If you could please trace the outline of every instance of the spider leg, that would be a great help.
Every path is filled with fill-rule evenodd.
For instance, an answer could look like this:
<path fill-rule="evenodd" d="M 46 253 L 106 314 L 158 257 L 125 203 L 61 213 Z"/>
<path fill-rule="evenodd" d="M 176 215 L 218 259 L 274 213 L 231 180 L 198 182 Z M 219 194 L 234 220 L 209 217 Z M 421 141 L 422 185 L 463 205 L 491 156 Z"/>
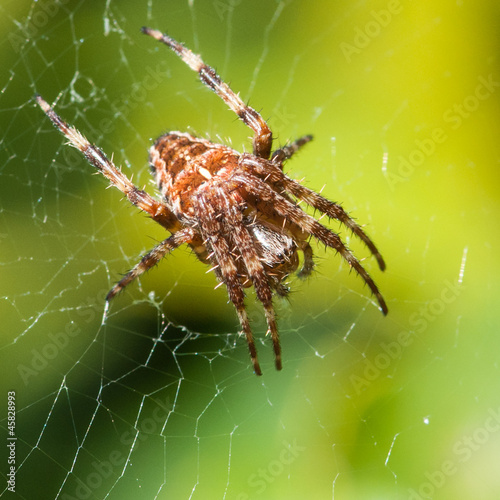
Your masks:
<path fill-rule="evenodd" d="M 291 179 L 285 176 L 285 179 L 282 181 L 285 189 L 298 199 L 303 200 L 309 205 L 330 217 L 338 220 L 346 226 L 358 237 L 359 237 L 375 257 L 381 270 L 385 270 L 386 266 L 384 261 L 379 251 L 371 239 L 355 221 L 349 216 L 339 204 L 330 201 L 314 191 Z"/>
<path fill-rule="evenodd" d="M 290 158 L 302 147 L 313 139 L 313 135 L 306 135 L 283 147 L 273 152 L 270 159 L 273 163 L 280 164 L 282 169 L 281 163 L 286 160 Z"/>
<path fill-rule="evenodd" d="M 386 266 L 384 261 L 379 251 L 371 239 L 363 230 L 344 210 L 340 205 L 329 200 L 323 197 L 314 191 L 291 179 L 283 173 L 278 165 L 274 166 L 265 161 L 252 159 L 246 154 L 242 163 L 247 166 L 253 171 L 272 183 L 280 187 L 300 200 L 304 201 L 309 205 L 330 217 L 338 220 L 350 229 L 356 236 L 360 238 L 375 257 L 381 270 L 385 270 Z"/>
<path fill-rule="evenodd" d="M 312 235 L 326 245 L 338 251 L 341 255 L 349 264 L 363 279 L 377 299 L 383 313 L 387 315 L 388 309 L 384 299 L 374 281 L 353 254 L 344 244 L 338 234 L 334 233 L 298 207 L 279 194 L 263 181 L 254 177 L 252 183 L 249 183 L 245 174 L 236 174 L 233 181 L 240 182 L 250 196 L 248 202 L 253 205 L 262 213 L 275 218 L 282 218 L 290 221 L 301 230 Z"/>
<path fill-rule="evenodd" d="M 195 54 L 183 45 L 167 35 L 153 29 L 147 27 L 143 27 L 142 32 L 165 44 L 173 50 L 190 68 L 198 73 L 201 80 L 205 85 L 215 92 L 244 123 L 254 131 L 253 144 L 253 154 L 262 158 L 268 159 L 271 151 L 272 141 L 272 133 L 266 122 L 258 112 L 243 102 L 239 95 L 232 91 L 230 87 L 225 83 L 221 79 L 213 68 L 205 64 L 199 55 Z"/>
<path fill-rule="evenodd" d="M 301 279 L 305 278 L 310 275 L 314 267 L 313 255 L 313 251 L 311 245 L 306 241 L 300 242 L 300 247 L 303 253 L 304 257 L 304 261 L 301 270 L 296 275 Z"/>
<path fill-rule="evenodd" d="M 207 245 L 212 249 L 212 258 L 217 266 L 216 270 L 216 274 L 226 286 L 230 300 L 235 307 L 242 330 L 245 335 L 248 346 L 253 367 L 256 375 L 262 375 L 258 359 L 254 340 L 244 302 L 245 297 L 242 285 L 238 276 L 238 270 L 230 250 L 228 242 L 224 236 L 224 228 L 219 216 L 215 211 L 211 204 L 203 196 L 197 199 L 198 205 L 198 213 L 203 215 L 199 220 L 202 234 L 205 236 Z"/>
<path fill-rule="evenodd" d="M 174 250 L 183 243 L 191 243 L 194 237 L 194 231 L 190 228 L 186 228 L 175 233 L 160 243 L 144 256 L 142 257 L 141 261 L 116 284 L 115 284 L 106 297 L 106 301 L 110 301 L 129 284 L 134 280 L 159 262 L 165 255 Z"/>
<path fill-rule="evenodd" d="M 39 105 L 60 132 L 64 134 L 69 141 L 70 145 L 81 151 L 89 163 L 102 173 L 112 184 L 125 194 L 131 203 L 150 215 L 150 217 L 168 230 L 174 232 L 180 229 L 180 223 L 172 212 L 162 203 L 156 200 L 144 191 L 139 189 L 119 170 L 115 166 L 97 146 L 91 144 L 86 137 L 75 128 L 67 124 L 40 95 L 36 95 L 36 100 Z"/>
<path fill-rule="evenodd" d="M 274 309 L 272 302 L 272 290 L 266 272 L 254 247 L 254 243 L 248 231 L 244 226 L 242 215 L 237 206 L 234 204 L 229 207 L 229 211 L 225 212 L 227 229 L 233 240 L 235 248 L 239 250 L 249 277 L 253 284 L 257 297 L 262 304 L 264 308 L 268 330 L 271 336 L 275 357 L 275 365 L 277 370 L 282 370 L 281 349 Z M 278 294 L 280 290 L 278 286 Z"/>

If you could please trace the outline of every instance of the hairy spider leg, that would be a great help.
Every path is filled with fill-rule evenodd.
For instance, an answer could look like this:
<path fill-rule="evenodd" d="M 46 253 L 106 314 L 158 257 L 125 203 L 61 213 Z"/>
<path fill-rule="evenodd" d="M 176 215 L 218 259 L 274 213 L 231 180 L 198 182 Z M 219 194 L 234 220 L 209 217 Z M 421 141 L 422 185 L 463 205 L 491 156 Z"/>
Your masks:
<path fill-rule="evenodd" d="M 242 330 L 245 335 L 248 346 L 253 367 L 256 375 L 263 375 L 259 364 L 254 340 L 244 302 L 245 296 L 241 282 L 239 278 L 236 264 L 234 260 L 227 240 L 223 237 L 225 229 L 223 224 L 220 219 L 220 214 L 216 213 L 211 204 L 205 196 L 198 196 L 195 201 L 197 205 L 197 213 L 204 216 L 199 216 L 199 225 L 207 245 L 212 251 L 209 256 L 214 264 L 214 270 L 220 281 L 225 284 L 231 301 L 235 307 Z"/>
<path fill-rule="evenodd" d="M 313 135 L 306 135 L 297 139 L 291 143 L 273 152 L 270 160 L 274 163 L 280 166 L 281 170 L 283 167 L 282 162 L 290 158 L 302 147 L 313 139 Z"/>
<path fill-rule="evenodd" d="M 303 200 L 309 205 L 330 217 L 338 220 L 350 229 L 356 236 L 360 238 L 377 260 L 380 269 L 384 271 L 386 267 L 385 263 L 380 253 L 374 243 L 358 224 L 349 216 L 339 204 L 330 201 L 312 190 L 284 175 L 283 184 L 286 190 L 298 199 Z"/>
<path fill-rule="evenodd" d="M 362 229 L 341 207 L 286 176 L 283 172 L 283 163 L 313 138 L 308 134 L 273 152 L 270 160 L 273 136 L 270 129 L 259 113 L 243 102 L 201 57 L 167 35 L 149 28 L 142 28 L 142 32 L 169 46 L 192 70 L 197 72 L 202 82 L 222 99 L 253 132 L 253 155 L 237 153 L 238 159 L 232 167 L 229 187 L 227 178 L 196 192 L 191 200 L 194 226 L 186 228 L 166 204 L 154 199 L 144 191 L 138 189 L 106 156 L 99 148 L 91 144 L 79 131 L 65 123 L 40 96 L 36 96 L 37 102 L 54 124 L 68 139 L 71 145 L 80 150 L 90 163 L 126 195 L 129 201 L 145 212 L 173 234 L 155 247 L 108 293 L 107 300 L 111 299 L 134 279 L 156 264 L 160 259 L 183 243 L 188 243 L 203 262 L 211 261 L 216 277 L 226 285 L 229 296 L 235 307 L 243 332 L 246 337 L 255 373 L 261 375 L 256 349 L 244 302 L 244 288 L 253 285 L 259 300 L 264 308 L 269 332 L 272 338 L 277 369 L 281 369 L 281 351 L 272 299 L 272 290 L 285 297 L 288 291 L 277 279 L 283 279 L 283 273 L 269 274 L 254 245 L 254 230 L 247 227 L 245 207 L 252 207 L 264 218 L 282 225 L 289 238 L 303 253 L 304 259 L 299 276 L 304 277 L 311 273 L 314 266 L 312 249 L 307 239 L 311 236 L 337 251 L 362 278 L 376 297 L 383 313 L 387 315 L 387 305 L 371 277 L 337 234 L 327 228 L 300 208 L 295 200 L 302 201 L 332 218 L 337 219 L 362 240 L 376 258 L 381 269 L 385 270 L 385 264 L 375 245 Z M 212 173 L 202 165 L 198 172 L 209 181 Z M 168 203 L 170 193 L 168 189 L 163 193 Z M 209 143 L 214 149 L 225 147 Z M 166 171 L 172 166 L 164 164 Z"/>
<path fill-rule="evenodd" d="M 277 371 L 282 369 L 280 340 L 277 328 L 275 314 L 272 302 L 272 292 L 266 272 L 258 255 L 255 250 L 252 238 L 244 224 L 242 215 L 235 203 L 227 205 L 227 211 L 224 212 L 225 216 L 225 223 L 227 234 L 231 235 L 234 244 L 234 248 L 238 249 L 243 259 L 248 275 L 252 282 L 258 299 L 262 304 L 264 308 L 268 330 L 271 336 L 275 357 L 275 364 Z"/>
<path fill-rule="evenodd" d="M 199 55 L 195 54 L 189 49 L 169 36 L 159 31 L 144 26 L 141 31 L 170 47 L 190 68 L 198 73 L 201 80 L 205 85 L 215 92 L 244 123 L 254 131 L 253 144 L 253 154 L 262 158 L 268 159 L 270 155 L 272 144 L 272 133 L 266 122 L 258 112 L 243 102 L 239 95 L 232 91 L 230 87 L 225 83 L 221 79 L 213 68 L 205 64 Z"/>
<path fill-rule="evenodd" d="M 303 252 L 304 259 L 301 270 L 296 274 L 300 279 L 304 279 L 308 277 L 312 272 L 314 268 L 313 252 L 312 248 L 308 242 L 302 239 L 299 243 L 301 251 Z"/>
<path fill-rule="evenodd" d="M 119 293 L 129 284 L 142 274 L 154 266 L 166 255 L 171 252 L 184 243 L 192 243 L 196 236 L 192 228 L 185 228 L 175 233 L 168 238 L 161 242 L 149 252 L 142 257 L 141 261 L 116 284 L 113 287 L 107 295 L 105 300 L 109 301 Z"/>
<path fill-rule="evenodd" d="M 388 309 L 384 299 L 374 281 L 353 254 L 344 244 L 338 235 L 322 225 L 315 219 L 272 189 L 269 185 L 259 179 L 255 179 L 252 184 L 245 182 L 246 174 L 235 174 L 234 181 L 240 181 L 247 193 L 251 195 L 248 202 L 254 205 L 259 211 L 271 217 L 281 216 L 292 222 L 298 229 L 310 234 L 326 245 L 338 251 L 341 255 L 349 264 L 363 279 L 377 299 L 384 315 L 388 313 Z"/>
<path fill-rule="evenodd" d="M 360 238 L 377 260 L 380 269 L 384 271 L 386 267 L 384 260 L 374 243 L 364 231 L 344 210 L 340 205 L 327 199 L 284 174 L 278 165 L 270 165 L 269 162 L 256 160 L 251 158 L 247 155 L 246 162 L 253 170 L 261 176 L 264 176 L 272 182 L 281 186 L 286 191 L 296 197 L 297 199 L 302 200 L 315 209 L 325 214 L 329 217 L 338 220 L 350 229 L 356 236 Z"/>
<path fill-rule="evenodd" d="M 42 109 L 56 126 L 68 139 L 71 145 L 80 150 L 88 161 L 106 177 L 116 187 L 125 194 L 131 203 L 150 215 L 152 219 L 159 223 L 173 234 L 144 256 L 139 263 L 116 284 L 107 295 L 106 300 L 109 301 L 131 282 L 143 273 L 155 265 L 168 253 L 184 243 L 192 243 L 196 238 L 192 229 L 180 229 L 180 223 L 173 213 L 162 203 L 152 198 L 148 193 L 139 189 L 120 171 L 113 164 L 100 149 L 93 145 L 77 130 L 62 120 L 41 96 L 37 95 L 36 100 Z"/>
<path fill-rule="evenodd" d="M 35 95 L 36 101 L 53 123 L 67 138 L 72 146 L 81 151 L 89 163 L 99 171 L 116 187 L 126 195 L 129 201 L 140 209 L 149 214 L 150 217 L 172 233 L 177 231 L 182 228 L 178 220 L 166 205 L 154 199 L 146 192 L 139 189 L 119 170 L 115 166 L 98 147 L 90 143 L 87 138 L 76 129 L 65 122 L 40 95 Z"/>

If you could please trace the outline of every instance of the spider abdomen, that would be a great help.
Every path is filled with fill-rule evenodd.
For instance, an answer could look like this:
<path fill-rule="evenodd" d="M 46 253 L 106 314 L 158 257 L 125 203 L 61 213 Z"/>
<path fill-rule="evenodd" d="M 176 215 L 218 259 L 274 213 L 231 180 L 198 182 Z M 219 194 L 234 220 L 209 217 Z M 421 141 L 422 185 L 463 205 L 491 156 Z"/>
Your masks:
<path fill-rule="evenodd" d="M 193 199 L 201 190 L 218 183 L 223 183 L 227 181 L 231 173 L 238 164 L 239 154 L 227 146 L 212 143 L 208 140 L 194 137 L 187 133 L 171 132 L 158 138 L 150 150 L 150 163 L 158 188 L 178 218 L 183 219 L 194 215 Z"/>

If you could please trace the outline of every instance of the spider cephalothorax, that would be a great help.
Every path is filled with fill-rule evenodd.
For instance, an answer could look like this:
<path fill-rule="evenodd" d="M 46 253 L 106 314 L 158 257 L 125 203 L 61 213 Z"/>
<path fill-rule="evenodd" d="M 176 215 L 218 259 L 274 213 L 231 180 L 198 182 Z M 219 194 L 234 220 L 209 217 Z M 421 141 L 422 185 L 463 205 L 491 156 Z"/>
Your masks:
<path fill-rule="evenodd" d="M 158 201 L 132 183 L 106 156 L 98 147 L 92 145 L 79 131 L 65 123 L 40 96 L 36 96 L 37 102 L 56 126 L 87 159 L 95 167 L 135 205 L 170 232 L 171 236 L 160 243 L 111 289 L 106 300 L 112 298 L 133 280 L 153 266 L 168 253 L 184 243 L 190 245 L 200 260 L 211 265 L 218 279 L 225 284 L 247 340 L 255 373 L 261 375 L 254 341 L 244 302 L 244 288 L 253 286 L 264 309 L 268 327 L 273 342 L 276 369 L 281 369 L 281 350 L 272 299 L 274 293 L 285 297 L 289 289 L 282 283 L 288 275 L 296 271 L 299 265 L 298 250 L 303 256 L 299 277 L 307 277 L 313 269 L 313 252 L 308 240 L 311 236 L 337 251 L 363 279 L 377 299 L 384 314 L 389 310 L 375 283 L 337 234 L 321 224 L 298 206 L 298 200 L 342 223 L 364 242 L 377 260 L 381 270 L 385 270 L 385 263 L 372 241 L 341 207 L 284 174 L 282 164 L 313 137 L 307 135 L 271 153 L 272 133 L 260 114 L 243 102 L 200 57 L 170 37 L 150 28 L 142 28 L 144 33 L 164 43 L 180 56 L 184 62 L 199 74 L 201 81 L 223 99 L 226 103 L 253 132 L 253 154 L 238 152 L 226 146 L 179 132 L 171 132 L 160 137 L 150 150 L 150 164 L 163 200 Z"/>

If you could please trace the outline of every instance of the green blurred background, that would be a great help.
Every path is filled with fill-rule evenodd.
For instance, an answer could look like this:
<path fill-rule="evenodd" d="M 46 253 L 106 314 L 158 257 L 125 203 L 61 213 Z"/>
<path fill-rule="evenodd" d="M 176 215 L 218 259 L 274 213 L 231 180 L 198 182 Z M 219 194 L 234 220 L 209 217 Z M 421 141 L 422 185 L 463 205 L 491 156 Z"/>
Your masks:
<path fill-rule="evenodd" d="M 0 21 L 0 288 L 1 444 L 0 473 L 6 478 L 6 392 L 17 392 L 17 497 L 48 498 L 407 499 L 500 498 L 500 334 L 498 326 L 499 214 L 499 60 L 500 8 L 498 2 L 410 1 L 321 2 L 256 0 L 112 2 L 2 1 Z M 361 282 L 333 252 L 316 247 L 318 269 L 309 281 L 293 280 L 290 302 L 276 301 L 284 356 L 284 371 L 276 373 L 261 311 L 250 292 L 248 302 L 265 376 L 256 378 L 225 291 L 187 249 L 179 249 L 105 309 L 105 292 L 165 233 L 121 198 L 64 140 L 34 103 L 32 95 L 39 92 L 68 120 L 102 148 L 137 184 L 153 193 L 146 153 L 154 138 L 169 130 L 186 130 L 249 150 L 249 132 L 176 56 L 138 30 L 144 24 L 163 30 L 198 52 L 269 121 L 279 144 L 310 132 L 316 139 L 286 165 L 287 173 L 342 204 L 365 227 L 381 249 L 389 268 L 382 274 L 362 246 L 337 226 L 379 285 L 391 310 L 385 319 Z"/>

